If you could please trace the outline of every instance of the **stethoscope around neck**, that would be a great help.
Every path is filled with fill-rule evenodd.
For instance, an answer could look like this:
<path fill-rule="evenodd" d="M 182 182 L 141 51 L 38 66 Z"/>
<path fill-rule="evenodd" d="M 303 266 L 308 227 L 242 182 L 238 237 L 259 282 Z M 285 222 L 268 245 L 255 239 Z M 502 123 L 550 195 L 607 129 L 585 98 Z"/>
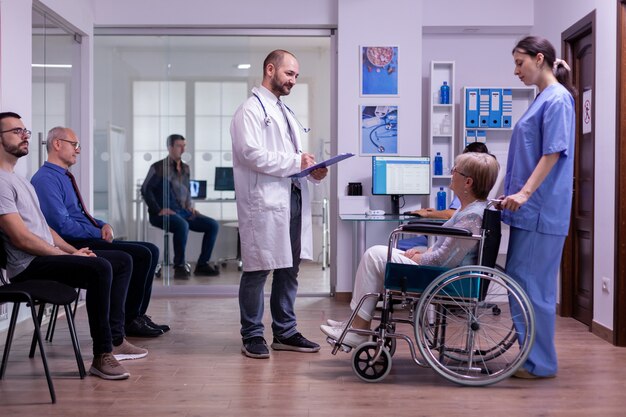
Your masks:
<path fill-rule="evenodd" d="M 258 101 L 261 106 L 264 113 L 264 122 L 267 127 L 271 124 L 271 118 L 269 117 L 265 107 L 260 98 L 256 93 L 253 93 L 254 96 Z M 297 118 L 294 112 L 283 102 L 281 102 L 284 107 L 289 111 L 298 125 L 302 130 L 305 133 L 309 133 L 311 129 L 307 127 L 304 127 L 301 123 Z"/>

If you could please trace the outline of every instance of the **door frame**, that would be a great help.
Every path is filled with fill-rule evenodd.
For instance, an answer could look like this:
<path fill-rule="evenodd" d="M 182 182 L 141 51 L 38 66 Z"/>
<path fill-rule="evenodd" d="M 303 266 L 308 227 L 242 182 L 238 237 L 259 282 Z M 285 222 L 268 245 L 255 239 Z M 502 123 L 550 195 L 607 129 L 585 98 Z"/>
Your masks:
<path fill-rule="evenodd" d="M 626 0 L 617 0 L 617 40 L 616 103 L 616 158 L 615 181 L 616 186 L 615 211 L 615 223 L 616 227 L 615 240 L 615 254 L 613 316 L 613 332 L 612 343 L 618 346 L 626 346 L 626 300 L 626 252 L 626 125 L 626 81 L 626 27 Z"/>
<path fill-rule="evenodd" d="M 565 317 L 571 317 L 573 314 L 573 299 L 574 293 L 572 265 L 572 259 L 573 241 L 570 233 L 566 239 L 561 265 L 561 296 L 559 314 Z M 575 59 L 571 43 L 587 32 L 591 31 L 593 42 L 593 56 L 596 57 L 596 16 L 594 10 L 575 23 L 566 30 L 562 32 L 561 41 L 562 57 L 568 62 L 573 63 Z M 595 102 L 595 77 L 592 86 L 592 102 Z M 578 112 L 580 96 L 575 97 L 576 105 L 576 112 Z M 593 332 L 593 314 L 592 314 L 590 329 Z M 594 60 L 594 74 L 596 73 Z M 592 224 L 592 237 L 594 228 Z M 593 307 L 593 295 L 592 297 L 592 309 Z M 595 142 L 595 132 L 594 134 L 594 144 Z"/>

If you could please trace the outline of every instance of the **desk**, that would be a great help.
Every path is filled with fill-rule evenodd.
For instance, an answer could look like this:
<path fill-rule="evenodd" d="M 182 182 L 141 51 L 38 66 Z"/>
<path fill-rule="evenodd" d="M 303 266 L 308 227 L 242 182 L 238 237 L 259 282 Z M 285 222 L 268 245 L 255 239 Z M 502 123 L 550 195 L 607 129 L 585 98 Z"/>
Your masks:
<path fill-rule="evenodd" d="M 352 273 L 353 279 L 358 267 L 362 255 L 365 251 L 366 241 L 366 222 L 392 222 L 401 223 L 419 219 L 420 217 L 403 215 L 392 215 L 390 214 L 378 216 L 370 216 L 363 214 L 340 214 L 339 217 L 342 221 L 352 222 L 353 229 L 352 234 L 353 241 L 356 246 L 353 256 L 353 260 Z"/>

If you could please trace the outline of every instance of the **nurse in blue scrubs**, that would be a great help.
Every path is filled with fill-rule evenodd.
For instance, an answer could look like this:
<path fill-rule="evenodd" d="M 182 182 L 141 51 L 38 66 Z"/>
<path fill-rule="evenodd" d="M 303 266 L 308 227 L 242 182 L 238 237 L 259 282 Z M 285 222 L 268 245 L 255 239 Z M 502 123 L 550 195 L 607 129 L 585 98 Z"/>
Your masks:
<path fill-rule="evenodd" d="M 515 66 L 514 74 L 527 86 L 537 86 L 539 94 L 515 126 L 510 143 L 503 200 L 503 221 L 511 226 L 506 267 L 506 272 L 520 284 L 528 295 L 534 308 L 536 321 L 536 339 L 526 362 L 513 376 L 529 379 L 555 377 L 557 372 L 557 357 L 554 343 L 555 329 L 557 280 L 564 241 L 568 233 L 572 198 L 575 126 L 574 88 L 571 84 L 570 68 L 565 61 L 556 58 L 555 49 L 548 40 L 534 36 L 528 36 L 518 42 L 513 51 Z M 524 332 L 523 325 L 516 322 L 517 331 Z"/>

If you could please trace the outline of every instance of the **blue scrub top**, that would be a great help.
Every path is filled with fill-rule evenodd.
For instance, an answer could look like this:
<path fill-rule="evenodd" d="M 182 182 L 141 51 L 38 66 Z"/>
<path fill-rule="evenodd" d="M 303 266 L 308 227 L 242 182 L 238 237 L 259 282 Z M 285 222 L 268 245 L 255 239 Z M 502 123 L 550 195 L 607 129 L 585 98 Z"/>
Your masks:
<path fill-rule="evenodd" d="M 503 211 L 503 221 L 509 225 L 530 231 L 536 231 L 547 234 L 564 236 L 568 234 L 572 199 L 575 128 L 575 118 L 574 99 L 564 86 L 557 82 L 542 91 L 514 127 L 509 149 L 504 189 L 505 195 L 518 193 L 527 181 L 542 156 L 559 152 L 561 156 L 541 185 L 518 211 L 514 212 L 507 210 Z"/>

